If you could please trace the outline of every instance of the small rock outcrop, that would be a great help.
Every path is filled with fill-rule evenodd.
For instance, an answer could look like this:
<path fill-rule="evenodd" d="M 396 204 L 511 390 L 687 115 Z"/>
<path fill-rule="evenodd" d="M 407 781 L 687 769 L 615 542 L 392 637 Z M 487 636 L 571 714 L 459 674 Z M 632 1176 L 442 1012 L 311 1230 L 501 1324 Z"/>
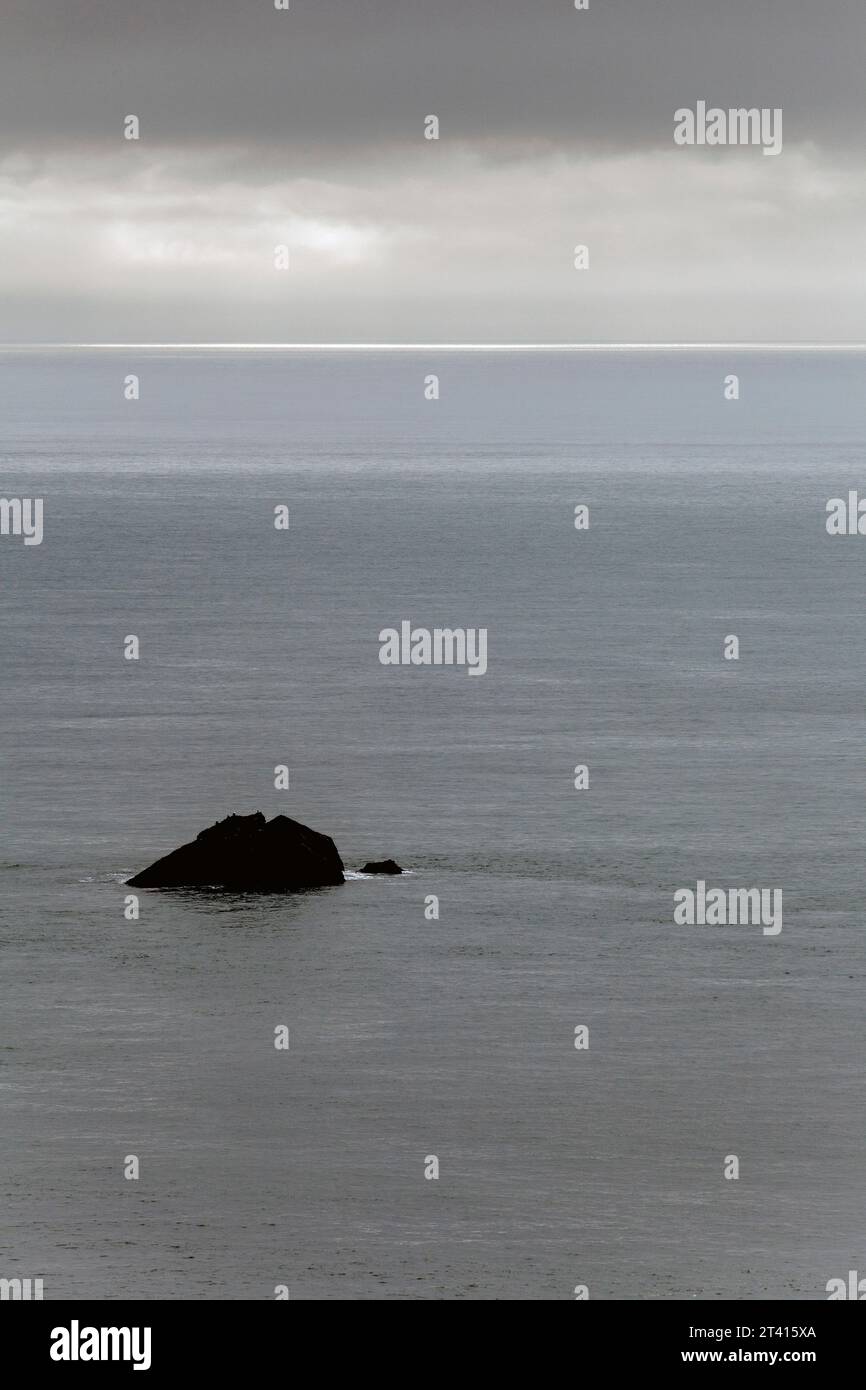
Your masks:
<path fill-rule="evenodd" d="M 238 891 L 282 892 L 342 884 L 344 880 L 343 865 L 335 844 L 331 838 L 283 815 L 278 815 L 269 822 L 260 811 L 250 815 L 231 815 L 200 833 L 195 840 L 178 848 L 128 880 L 130 886 L 145 888 L 222 888 Z"/>
<path fill-rule="evenodd" d="M 371 874 L 398 875 L 403 873 L 401 867 L 392 859 L 381 861 L 372 861 L 365 864 L 360 872 Z"/>

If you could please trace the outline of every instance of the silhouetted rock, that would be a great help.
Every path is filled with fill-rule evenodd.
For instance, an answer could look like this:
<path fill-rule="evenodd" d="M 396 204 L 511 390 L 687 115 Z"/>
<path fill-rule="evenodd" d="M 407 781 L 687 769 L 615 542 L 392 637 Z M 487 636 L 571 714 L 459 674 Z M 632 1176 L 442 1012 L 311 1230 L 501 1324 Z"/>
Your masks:
<path fill-rule="evenodd" d="M 261 891 L 278 892 L 341 884 L 344 880 L 342 863 L 333 839 L 283 815 L 277 815 L 269 823 L 260 811 L 248 816 L 232 815 L 201 832 L 194 841 L 178 848 L 129 880 L 129 885 L 142 888 L 217 887 L 240 891 Z"/>
<path fill-rule="evenodd" d="M 381 861 L 371 861 L 364 865 L 361 872 L 372 874 L 384 874 L 389 875 L 402 874 L 403 869 L 392 859 Z"/>

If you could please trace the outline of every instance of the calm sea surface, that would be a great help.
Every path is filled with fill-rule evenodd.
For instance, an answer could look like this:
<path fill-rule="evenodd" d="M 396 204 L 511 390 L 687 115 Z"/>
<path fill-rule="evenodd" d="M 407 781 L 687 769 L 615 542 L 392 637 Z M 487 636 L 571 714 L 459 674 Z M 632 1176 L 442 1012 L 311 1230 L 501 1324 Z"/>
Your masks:
<path fill-rule="evenodd" d="M 294 1299 L 569 1299 L 585 1283 L 592 1298 L 822 1298 L 827 1279 L 866 1268 L 863 860 L 866 793 L 866 538 L 830 539 L 824 525 L 827 498 L 866 486 L 866 355 L 823 352 L 303 352 L 132 349 L 0 352 L 2 495 L 44 497 L 44 544 L 0 537 L 0 860 L 0 1277 L 44 1277 L 46 1298 L 268 1299 L 284 1283 Z M 413 872 L 287 898 L 142 892 L 140 920 L 125 921 L 123 879 L 227 813 L 289 813 L 334 837 L 348 868 L 391 855 Z M 380 666 L 378 632 L 401 622 L 488 628 L 488 672 Z M 673 891 L 701 878 L 713 885 L 783 889 L 784 928 L 674 926 Z M 140 375 L 141 400 L 123 400 L 126 374 Z M 740 637 L 740 662 L 721 659 L 728 633 Z M 722 398 L 729 372 L 740 374 L 741 400 Z M 290 765 L 290 791 L 274 790 L 273 769 Z M 126 635 L 140 637 L 140 661 L 123 660 Z M 573 789 L 575 764 L 589 765 L 590 789 Z M 290 506 L 290 531 L 273 528 L 277 504 Z M 588 532 L 573 529 L 579 502 L 591 507 Z M 440 400 L 424 400 L 427 374 L 440 376 Z M 740 1180 L 724 1180 L 726 1155 L 739 1156 Z M 277 1025 L 290 1027 L 290 1051 L 274 1049 Z M 440 1180 L 424 1180 L 426 1156 L 439 1156 Z M 574 1050 L 579 1024 L 590 1027 L 589 1051 Z M 439 921 L 424 919 L 428 894 L 439 896 Z M 124 1159 L 135 1154 L 141 1178 L 124 1180 Z"/>

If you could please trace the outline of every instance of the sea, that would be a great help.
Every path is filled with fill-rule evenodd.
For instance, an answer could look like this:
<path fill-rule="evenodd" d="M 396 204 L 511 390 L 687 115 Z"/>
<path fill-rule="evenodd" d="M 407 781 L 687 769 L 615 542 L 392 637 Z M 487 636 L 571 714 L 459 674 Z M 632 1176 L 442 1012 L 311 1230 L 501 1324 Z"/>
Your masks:
<path fill-rule="evenodd" d="M 300 1300 L 824 1299 L 828 1280 L 866 1269 L 863 860 L 866 828 L 866 537 L 827 534 L 827 501 L 866 488 L 866 351 L 798 348 L 321 348 L 224 346 L 22 347 L 0 349 L 0 492 L 43 501 L 43 542 L 0 536 L 0 1000 L 0 1278 L 43 1279 L 45 1299 Z M 128 890 L 124 880 L 226 814 L 286 814 L 334 837 L 349 875 L 344 886 L 287 896 Z M 412 626 L 487 629 L 487 669 L 381 663 L 381 631 Z M 783 926 L 677 924 L 674 893 L 708 887 L 781 889 Z M 365 861 L 393 856 L 407 872 L 389 879 L 360 874 Z"/>

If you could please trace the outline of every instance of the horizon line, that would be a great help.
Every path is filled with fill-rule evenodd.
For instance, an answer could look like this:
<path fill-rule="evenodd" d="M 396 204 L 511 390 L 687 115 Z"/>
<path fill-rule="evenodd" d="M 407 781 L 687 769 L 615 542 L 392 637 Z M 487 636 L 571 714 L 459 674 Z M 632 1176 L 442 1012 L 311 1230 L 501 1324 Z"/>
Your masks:
<path fill-rule="evenodd" d="M 410 343 L 360 342 L 266 342 L 244 341 L 235 342 L 213 341 L 185 342 L 178 341 L 100 342 L 40 341 L 0 341 L 0 351 L 31 349 L 196 349 L 302 351 L 495 351 L 508 352 L 531 351 L 632 351 L 636 350 L 679 351 L 731 349 L 753 351 L 866 351 L 865 342 L 784 342 L 722 340 L 707 342 L 551 342 L 543 343 L 521 342 L 514 343 L 432 342 Z"/>

